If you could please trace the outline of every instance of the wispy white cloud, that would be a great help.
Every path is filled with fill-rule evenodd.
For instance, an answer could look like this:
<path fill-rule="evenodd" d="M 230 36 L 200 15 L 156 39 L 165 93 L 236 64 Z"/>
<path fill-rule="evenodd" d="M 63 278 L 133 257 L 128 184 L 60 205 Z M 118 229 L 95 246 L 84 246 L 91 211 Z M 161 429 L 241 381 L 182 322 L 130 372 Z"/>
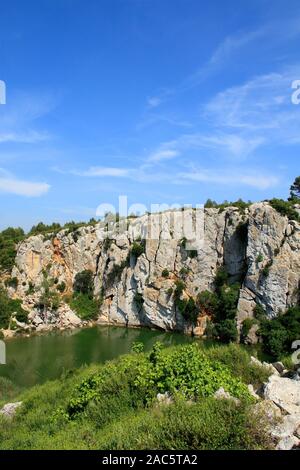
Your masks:
<path fill-rule="evenodd" d="M 31 131 L 29 130 L 30 131 L 20 132 L 21 133 L 16 132 L 12 132 L 0 133 L 0 143 L 28 143 L 30 144 L 45 141 L 49 139 L 50 135 L 46 132 Z"/>
<path fill-rule="evenodd" d="M 200 67 L 196 71 L 184 78 L 182 82 L 173 87 L 165 88 L 162 92 L 158 93 L 152 97 L 147 99 L 147 106 L 150 108 L 156 108 L 173 96 L 186 91 L 200 84 L 212 74 L 218 70 L 222 65 L 226 63 L 232 54 L 240 50 L 247 45 L 265 35 L 268 28 L 262 28 L 253 31 L 240 33 L 225 37 L 223 41 L 219 44 L 213 52 L 207 62 Z"/>
<path fill-rule="evenodd" d="M 0 170 L 0 192 L 4 193 L 13 194 L 21 196 L 32 197 L 36 197 L 41 196 L 49 191 L 50 187 L 47 183 L 34 182 L 22 180 L 15 177 L 6 171 L 1 169 Z"/>
<path fill-rule="evenodd" d="M 124 168 L 108 167 L 100 167 L 94 166 L 96 167 L 91 167 L 84 171 L 72 170 L 73 175 L 88 177 L 124 177 L 129 176 L 130 170 Z"/>
<path fill-rule="evenodd" d="M 253 30 L 247 31 L 239 31 L 231 35 L 226 36 L 212 52 L 210 58 L 194 72 L 184 78 L 181 82 L 174 86 L 168 87 L 157 93 L 150 99 L 154 106 L 150 106 L 149 97 L 147 101 L 149 107 L 157 107 L 176 95 L 187 91 L 196 86 L 200 85 L 206 80 L 214 74 L 230 63 L 231 59 L 236 57 L 237 54 L 245 50 L 249 46 L 258 43 L 260 48 L 269 48 L 279 43 L 281 44 L 295 38 L 300 35 L 300 25 L 299 18 L 292 17 L 285 20 L 271 22 L 260 26 Z"/>
<path fill-rule="evenodd" d="M 1 107 L 0 112 L 0 144 L 9 143 L 22 143 L 35 144 L 47 140 L 51 138 L 50 134 L 45 130 L 40 130 L 37 128 L 38 120 L 52 111 L 57 104 L 57 98 L 47 94 L 41 95 L 30 93 L 19 92 L 11 95 L 6 105 Z"/>
<path fill-rule="evenodd" d="M 269 174 L 265 174 L 260 170 L 246 171 L 242 169 L 225 167 L 217 169 L 213 168 L 199 169 L 190 165 L 186 171 L 179 171 L 175 165 L 164 167 L 158 170 L 156 165 L 157 161 L 152 161 L 152 164 L 143 164 L 136 168 L 127 169 L 123 168 L 99 168 L 95 167 L 82 171 L 70 171 L 69 173 L 75 176 L 86 177 L 115 178 L 121 177 L 139 183 L 153 183 L 182 184 L 189 184 L 193 182 L 212 183 L 226 186 L 230 185 L 247 186 L 262 190 L 275 186 L 279 180 L 276 176 Z"/>
<path fill-rule="evenodd" d="M 206 106 L 204 112 L 205 118 L 211 123 L 211 127 L 214 132 L 223 132 L 231 141 L 233 133 L 237 136 L 236 143 L 240 139 L 248 144 L 251 152 L 261 145 L 275 144 L 291 144 L 296 143 L 299 137 L 300 119 L 299 108 L 291 103 L 292 90 L 291 85 L 296 76 L 300 77 L 300 66 L 296 65 L 280 72 L 268 74 L 256 77 L 239 86 L 234 87 L 217 94 Z"/>
<path fill-rule="evenodd" d="M 161 101 L 162 101 L 160 97 L 156 97 L 154 95 L 153 97 L 149 97 L 147 100 L 148 107 L 150 108 L 154 108 L 158 107 L 161 103 Z"/>
<path fill-rule="evenodd" d="M 228 170 L 225 169 L 221 172 L 215 169 L 213 170 L 197 170 L 190 172 L 182 172 L 177 176 L 182 180 L 187 180 L 206 183 L 210 183 L 226 185 L 244 185 L 252 187 L 256 189 L 263 190 L 273 187 L 277 185 L 279 181 L 277 177 L 270 175 L 265 175 L 257 173 L 231 172 L 229 175 Z"/>
<path fill-rule="evenodd" d="M 178 150 L 171 149 L 165 148 L 167 149 L 161 148 L 160 149 L 156 151 L 147 158 L 147 162 L 154 162 L 152 163 L 173 159 L 181 154 Z"/>

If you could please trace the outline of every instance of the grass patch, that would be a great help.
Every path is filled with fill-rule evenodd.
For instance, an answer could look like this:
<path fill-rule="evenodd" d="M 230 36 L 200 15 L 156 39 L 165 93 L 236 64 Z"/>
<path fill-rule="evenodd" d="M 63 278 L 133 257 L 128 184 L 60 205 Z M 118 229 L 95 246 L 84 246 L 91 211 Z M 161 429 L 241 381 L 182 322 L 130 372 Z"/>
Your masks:
<path fill-rule="evenodd" d="M 92 320 L 97 318 L 101 304 L 100 300 L 92 297 L 87 294 L 79 293 L 75 293 L 69 300 L 69 304 L 72 310 L 83 320 Z"/>
<path fill-rule="evenodd" d="M 0 416 L 0 449 L 7 449 L 154 449 L 267 449 L 273 447 L 268 437 L 266 423 L 251 413 L 252 403 L 245 384 L 249 378 L 256 378 L 256 372 L 249 372 L 249 354 L 240 347 L 235 345 L 204 349 L 198 344 L 179 346 L 163 349 L 158 343 L 150 353 L 136 352 L 100 366 L 84 367 L 58 379 L 30 389 L 17 397 L 24 402 L 13 420 L 8 421 Z M 216 400 L 211 396 L 221 386 L 241 400 L 239 405 L 230 400 Z M 159 405 L 156 401 L 156 393 L 170 391 L 175 398 L 171 406 Z M 192 403 L 186 398 L 193 398 Z M 240 370 L 243 376 L 238 376 Z"/>

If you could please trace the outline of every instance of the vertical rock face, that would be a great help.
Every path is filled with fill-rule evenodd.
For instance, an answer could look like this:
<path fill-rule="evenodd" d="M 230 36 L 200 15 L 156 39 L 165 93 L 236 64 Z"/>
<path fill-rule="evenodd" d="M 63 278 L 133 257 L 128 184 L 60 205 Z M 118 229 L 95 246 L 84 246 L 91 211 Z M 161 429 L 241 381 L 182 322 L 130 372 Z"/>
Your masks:
<path fill-rule="evenodd" d="M 99 315 L 99 322 L 119 323 L 131 326 L 145 325 L 170 330 L 187 328 L 183 318 L 176 308 L 171 292 L 177 280 L 183 277 L 186 286 L 185 293 L 187 297 L 196 297 L 199 292 L 213 289 L 215 276 L 219 267 L 224 265 L 232 282 L 239 282 L 241 286 L 238 314 L 238 321 L 252 315 L 255 302 L 262 303 L 270 316 L 275 315 L 297 302 L 300 272 L 300 225 L 281 216 L 265 203 L 253 205 L 243 213 L 238 208 L 230 207 L 222 211 L 215 209 L 206 209 L 204 215 L 203 244 L 198 244 L 199 240 L 194 240 L 198 246 L 198 252 L 188 250 L 180 235 L 181 211 L 166 212 L 130 220 L 129 225 L 124 233 L 112 234 L 111 240 L 105 240 L 105 231 L 100 225 L 84 227 L 73 233 L 63 230 L 53 238 L 40 235 L 28 238 L 19 245 L 12 276 L 18 278 L 18 287 L 12 294 L 23 299 L 28 308 L 32 308 L 36 302 L 45 269 L 56 284 L 65 282 L 67 292 L 71 292 L 76 274 L 84 270 L 91 270 L 94 275 L 95 294 L 103 293 L 104 300 Z M 139 237 L 144 241 L 143 253 L 136 257 L 131 252 L 134 242 Z M 200 319 L 198 327 L 201 332 L 203 323 Z"/>
<path fill-rule="evenodd" d="M 284 311 L 289 307 L 297 303 L 299 296 L 300 262 L 300 224 L 281 216 L 266 203 L 251 205 L 249 212 L 247 251 L 247 273 L 240 294 L 238 321 L 252 315 L 255 303 L 261 304 L 266 310 L 269 316 L 275 316 Z"/>

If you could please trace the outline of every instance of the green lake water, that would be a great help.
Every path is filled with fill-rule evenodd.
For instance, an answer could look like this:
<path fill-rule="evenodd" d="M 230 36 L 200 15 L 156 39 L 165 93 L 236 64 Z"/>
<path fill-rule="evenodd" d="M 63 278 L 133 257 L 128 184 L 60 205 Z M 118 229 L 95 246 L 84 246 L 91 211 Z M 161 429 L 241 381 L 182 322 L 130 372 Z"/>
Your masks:
<path fill-rule="evenodd" d="M 131 329 L 109 326 L 99 326 L 77 330 L 70 330 L 63 332 L 54 332 L 42 335 L 16 338 L 6 341 L 6 365 L 0 365 L 0 376 L 5 376 L 21 387 L 30 387 L 36 384 L 60 377 L 66 370 L 77 368 L 84 364 L 101 363 L 116 358 L 131 351 L 132 342 L 142 342 L 148 351 L 155 342 L 159 341 L 166 345 L 173 345 L 191 342 L 193 339 L 178 333 L 168 333 L 146 329 Z"/>

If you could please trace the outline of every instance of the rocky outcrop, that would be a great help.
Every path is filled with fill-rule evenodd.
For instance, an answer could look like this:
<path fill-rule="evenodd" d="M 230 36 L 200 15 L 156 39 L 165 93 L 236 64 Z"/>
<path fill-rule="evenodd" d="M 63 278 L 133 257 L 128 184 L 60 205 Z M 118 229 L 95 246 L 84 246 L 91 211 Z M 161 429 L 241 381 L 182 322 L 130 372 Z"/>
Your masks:
<path fill-rule="evenodd" d="M 264 400 L 259 406 L 266 409 L 266 406 L 269 406 L 269 411 L 271 426 L 271 434 L 277 443 L 277 450 L 290 450 L 294 448 L 298 448 L 300 444 L 300 382 L 296 380 L 291 379 L 284 376 L 272 375 L 264 387 L 262 393 Z M 275 420 L 271 418 L 276 418 Z"/>
<path fill-rule="evenodd" d="M 22 405 L 22 402 L 16 402 L 12 403 L 9 403 L 5 405 L 4 405 L 2 409 L 0 409 L 0 414 L 5 417 L 11 419 L 13 418 L 16 413 L 18 408 Z"/>
<path fill-rule="evenodd" d="M 250 206 L 248 218 L 247 265 L 247 273 L 240 293 L 239 310 L 239 322 L 253 315 L 253 309 L 256 303 L 260 303 L 271 317 L 283 312 L 289 307 L 296 304 L 299 299 L 300 261 L 300 224 L 280 215 L 266 203 L 261 203 Z"/>
<path fill-rule="evenodd" d="M 213 290 L 215 277 L 219 267 L 224 265 L 232 282 L 239 282 L 241 286 L 238 313 L 239 325 L 245 318 L 253 316 L 253 307 L 259 302 L 270 316 L 274 316 L 297 302 L 300 276 L 300 224 L 280 215 L 266 203 L 259 203 L 243 211 L 235 207 L 229 207 L 223 210 L 215 209 L 205 209 L 202 231 L 190 246 L 182 237 L 182 211 L 172 211 L 131 219 L 125 230 L 117 233 L 117 225 L 108 233 L 101 224 L 83 227 L 73 232 L 63 230 L 54 236 L 39 235 L 28 238 L 19 245 L 12 276 L 18 279 L 17 289 L 9 288 L 10 296 L 22 298 L 25 307 L 31 312 L 32 323 L 36 325 L 43 323 L 80 325 L 80 319 L 70 319 L 70 312 L 66 315 L 66 306 L 43 319 L 36 308 L 45 272 L 58 285 L 65 284 L 65 294 L 71 293 L 76 274 L 84 270 L 91 270 L 94 275 L 95 295 L 101 294 L 104 298 L 99 314 L 99 323 L 116 323 L 131 326 L 143 325 L 169 330 L 187 330 L 202 335 L 208 320 L 206 314 L 200 311 L 196 326 L 192 327 L 186 323 L 176 307 L 172 293 L 176 280 L 184 278 L 185 286 L 184 296 L 195 298 L 202 290 Z M 136 257 L 131 252 L 134 242 L 140 239 L 145 240 L 143 253 Z M 193 221 L 196 215 L 191 209 L 190 217 Z"/>

